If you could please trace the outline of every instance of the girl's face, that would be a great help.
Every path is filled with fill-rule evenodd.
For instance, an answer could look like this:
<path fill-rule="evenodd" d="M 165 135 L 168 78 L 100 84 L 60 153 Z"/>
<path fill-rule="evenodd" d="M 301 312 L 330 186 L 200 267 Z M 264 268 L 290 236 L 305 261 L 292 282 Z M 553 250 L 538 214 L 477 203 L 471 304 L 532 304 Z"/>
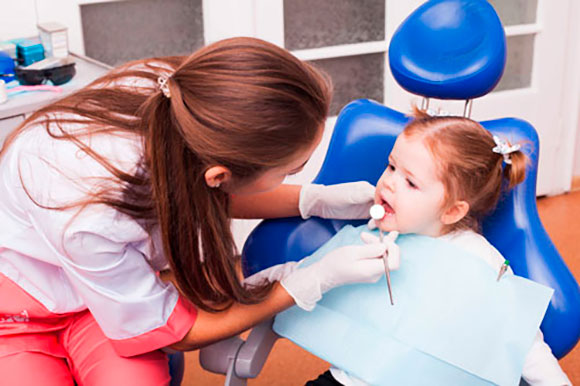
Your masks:
<path fill-rule="evenodd" d="M 397 139 L 389 158 L 389 164 L 377 184 L 375 194 L 375 203 L 380 204 L 385 208 L 386 216 L 376 225 L 384 231 L 396 230 L 402 233 L 415 233 L 435 237 L 440 235 L 443 225 L 441 221 L 441 214 L 445 191 L 444 186 L 437 176 L 437 164 L 428 148 L 424 144 L 421 137 L 408 137 L 403 133 Z"/>

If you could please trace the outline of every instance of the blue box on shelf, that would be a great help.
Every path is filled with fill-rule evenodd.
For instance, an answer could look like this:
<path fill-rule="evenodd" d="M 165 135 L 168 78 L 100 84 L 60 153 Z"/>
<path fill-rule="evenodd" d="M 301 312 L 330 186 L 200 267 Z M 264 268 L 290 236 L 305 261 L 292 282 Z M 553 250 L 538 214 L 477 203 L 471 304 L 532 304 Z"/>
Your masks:
<path fill-rule="evenodd" d="M 44 48 L 41 43 L 39 39 L 20 39 L 15 41 L 17 53 L 18 61 L 21 66 L 27 66 L 35 62 L 45 59 Z"/>
<path fill-rule="evenodd" d="M 7 83 L 15 79 L 15 71 L 14 60 L 10 56 L 10 55 L 4 52 L 0 51 L 0 79 L 3 80 Z"/>

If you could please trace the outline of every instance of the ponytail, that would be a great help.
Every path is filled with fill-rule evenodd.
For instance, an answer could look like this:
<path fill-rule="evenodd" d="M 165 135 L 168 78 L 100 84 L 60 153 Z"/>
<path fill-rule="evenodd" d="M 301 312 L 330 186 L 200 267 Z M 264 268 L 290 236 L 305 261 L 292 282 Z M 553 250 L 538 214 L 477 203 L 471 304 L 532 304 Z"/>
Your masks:
<path fill-rule="evenodd" d="M 148 128 L 147 140 L 145 144 L 146 166 L 150 173 L 153 201 L 163 244 L 163 249 L 181 292 L 193 303 L 199 307 L 208 311 L 216 311 L 225 309 L 234 301 L 245 303 L 252 303 L 257 301 L 267 293 L 268 285 L 247 290 L 241 285 L 236 268 L 236 247 L 230 228 L 229 198 L 228 194 L 219 189 L 212 189 L 207 185 L 204 177 L 205 165 L 195 152 L 191 151 L 183 137 L 172 122 L 174 116 L 171 112 L 179 102 L 179 89 L 173 86 L 171 100 L 160 93 L 153 96 L 144 106 L 143 116 Z"/>
<path fill-rule="evenodd" d="M 511 153 L 510 154 L 511 165 L 506 163 L 503 174 L 505 179 L 508 183 L 508 190 L 510 190 L 525 180 L 526 168 L 529 161 L 528 157 L 520 150 Z"/>

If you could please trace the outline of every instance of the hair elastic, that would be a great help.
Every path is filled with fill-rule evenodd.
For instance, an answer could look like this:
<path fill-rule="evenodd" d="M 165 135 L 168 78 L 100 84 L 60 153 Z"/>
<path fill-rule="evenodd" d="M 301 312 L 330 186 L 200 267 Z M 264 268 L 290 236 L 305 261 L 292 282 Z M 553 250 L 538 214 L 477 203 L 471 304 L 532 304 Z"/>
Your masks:
<path fill-rule="evenodd" d="M 159 86 L 160 89 L 167 98 L 171 98 L 171 95 L 168 84 L 167 84 L 169 77 L 163 76 L 159 76 L 157 80 L 157 82 Z"/>
<path fill-rule="evenodd" d="M 510 154 L 514 152 L 519 151 L 521 147 L 520 144 L 517 144 L 512 146 L 505 140 L 494 135 L 493 139 L 496 145 L 492 150 L 494 152 L 502 155 L 505 163 L 511 165 L 512 163 Z"/>

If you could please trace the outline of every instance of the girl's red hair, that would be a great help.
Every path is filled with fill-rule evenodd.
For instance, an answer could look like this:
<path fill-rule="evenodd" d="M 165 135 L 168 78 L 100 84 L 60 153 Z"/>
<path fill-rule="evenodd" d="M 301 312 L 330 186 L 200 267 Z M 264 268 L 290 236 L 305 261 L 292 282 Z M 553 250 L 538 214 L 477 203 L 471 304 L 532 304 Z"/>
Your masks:
<path fill-rule="evenodd" d="M 503 155 L 491 151 L 496 146 L 492 134 L 477 122 L 468 118 L 453 116 L 431 116 L 414 106 L 413 119 L 404 129 L 403 136 L 420 138 L 430 150 L 438 165 L 439 177 L 445 188 L 444 210 L 459 200 L 469 203 L 469 211 L 463 219 L 445 229 L 446 233 L 460 228 L 479 231 L 481 219 L 496 207 L 505 180 L 508 190 L 524 181 L 527 159 L 521 149 L 510 154 L 511 164 L 504 164 Z"/>

